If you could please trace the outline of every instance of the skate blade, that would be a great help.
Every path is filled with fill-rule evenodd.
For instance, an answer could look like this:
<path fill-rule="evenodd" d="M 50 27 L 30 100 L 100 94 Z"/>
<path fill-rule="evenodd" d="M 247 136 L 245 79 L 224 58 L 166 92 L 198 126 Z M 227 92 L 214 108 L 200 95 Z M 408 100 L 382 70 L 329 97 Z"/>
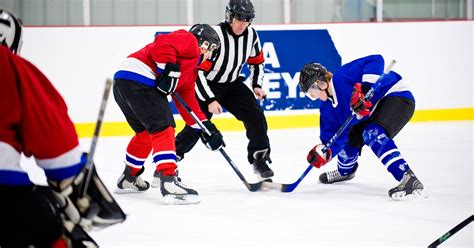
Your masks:
<path fill-rule="evenodd" d="M 283 185 L 279 183 L 275 183 L 270 179 L 269 181 L 265 180 L 262 184 L 262 188 L 268 189 L 281 190 L 283 186 Z"/>
<path fill-rule="evenodd" d="M 198 195 L 175 195 L 169 194 L 163 197 L 164 204 L 169 205 L 183 205 L 196 204 L 200 203 L 200 199 Z"/>
<path fill-rule="evenodd" d="M 426 198 L 428 197 L 424 190 L 415 190 L 410 194 L 406 195 L 406 192 L 404 191 L 397 192 L 391 195 L 390 197 L 394 200 L 398 201 L 402 201 L 411 200 L 417 198 Z"/>
<path fill-rule="evenodd" d="M 138 193 L 142 193 L 148 190 L 139 191 L 134 189 L 127 188 L 125 189 L 115 188 L 115 191 L 114 189 L 113 193 L 118 194 L 129 194 Z"/>

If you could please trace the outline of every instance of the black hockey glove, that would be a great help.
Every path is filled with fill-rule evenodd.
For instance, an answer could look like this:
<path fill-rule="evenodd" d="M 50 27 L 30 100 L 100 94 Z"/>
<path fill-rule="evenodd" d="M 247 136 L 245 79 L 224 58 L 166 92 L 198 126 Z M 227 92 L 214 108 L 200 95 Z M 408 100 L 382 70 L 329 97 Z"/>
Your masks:
<path fill-rule="evenodd" d="M 176 88 L 181 74 L 180 69 L 180 65 L 178 64 L 173 64 L 169 63 L 167 64 L 166 64 L 165 68 L 162 74 L 158 77 L 157 82 L 157 88 L 159 92 L 165 95 L 168 95 L 174 92 Z"/>
<path fill-rule="evenodd" d="M 209 121 L 204 121 L 203 123 L 206 128 L 210 131 L 211 135 L 209 136 L 206 132 L 202 131 L 200 135 L 201 137 L 202 142 L 206 145 L 207 148 L 213 151 L 218 150 L 223 147 L 225 147 L 225 143 L 224 143 L 222 134 L 219 131 L 214 124 Z"/>

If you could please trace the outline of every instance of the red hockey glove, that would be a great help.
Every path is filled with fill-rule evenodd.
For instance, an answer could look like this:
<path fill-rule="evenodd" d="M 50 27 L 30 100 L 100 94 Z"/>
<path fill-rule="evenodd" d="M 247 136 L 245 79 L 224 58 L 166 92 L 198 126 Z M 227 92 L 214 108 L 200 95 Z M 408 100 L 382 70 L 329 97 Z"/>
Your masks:
<path fill-rule="evenodd" d="M 351 110 L 356 114 L 357 114 L 359 119 L 363 117 L 368 116 L 371 112 L 368 108 L 372 107 L 372 103 L 368 100 L 365 99 L 365 95 L 362 91 L 361 87 L 361 83 L 356 83 L 353 88 L 351 100 L 350 105 Z"/>
<path fill-rule="evenodd" d="M 331 160 L 332 156 L 332 153 L 330 148 L 327 149 L 326 152 L 323 152 L 322 149 L 324 146 L 323 144 L 319 144 L 314 147 L 314 148 L 310 150 L 307 156 L 307 161 L 313 166 L 317 168 L 319 168 L 324 165 Z"/>

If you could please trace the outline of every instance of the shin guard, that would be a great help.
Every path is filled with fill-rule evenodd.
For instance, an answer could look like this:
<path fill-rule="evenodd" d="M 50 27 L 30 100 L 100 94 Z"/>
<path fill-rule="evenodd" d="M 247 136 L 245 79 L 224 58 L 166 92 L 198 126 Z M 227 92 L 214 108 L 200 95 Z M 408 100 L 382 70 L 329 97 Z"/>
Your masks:
<path fill-rule="evenodd" d="M 374 153 L 381 161 L 387 168 L 388 171 L 394 176 L 396 180 L 400 181 L 402 178 L 404 173 L 408 170 L 408 166 L 406 162 L 392 139 L 388 138 L 384 129 L 380 125 L 372 123 L 372 124 L 367 125 L 363 132 L 364 143 L 370 147 Z"/>

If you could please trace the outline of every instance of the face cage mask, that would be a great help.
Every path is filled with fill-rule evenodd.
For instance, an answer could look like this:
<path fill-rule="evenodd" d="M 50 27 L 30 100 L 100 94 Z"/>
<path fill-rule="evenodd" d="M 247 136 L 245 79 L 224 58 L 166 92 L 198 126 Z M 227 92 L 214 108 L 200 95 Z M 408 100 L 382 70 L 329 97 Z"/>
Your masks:
<path fill-rule="evenodd" d="M 214 43 L 210 45 L 208 44 L 211 44 L 207 41 L 204 41 L 201 45 L 200 47 L 204 49 L 207 49 L 207 51 L 204 55 L 204 60 L 211 57 L 214 50 L 215 50 L 219 47 L 218 45 Z"/>
<path fill-rule="evenodd" d="M 208 41 L 204 41 L 201 45 L 200 47 L 208 50 L 208 52 L 212 52 L 211 53 L 219 47 L 218 45 L 214 43 L 212 44 L 211 45 Z"/>

